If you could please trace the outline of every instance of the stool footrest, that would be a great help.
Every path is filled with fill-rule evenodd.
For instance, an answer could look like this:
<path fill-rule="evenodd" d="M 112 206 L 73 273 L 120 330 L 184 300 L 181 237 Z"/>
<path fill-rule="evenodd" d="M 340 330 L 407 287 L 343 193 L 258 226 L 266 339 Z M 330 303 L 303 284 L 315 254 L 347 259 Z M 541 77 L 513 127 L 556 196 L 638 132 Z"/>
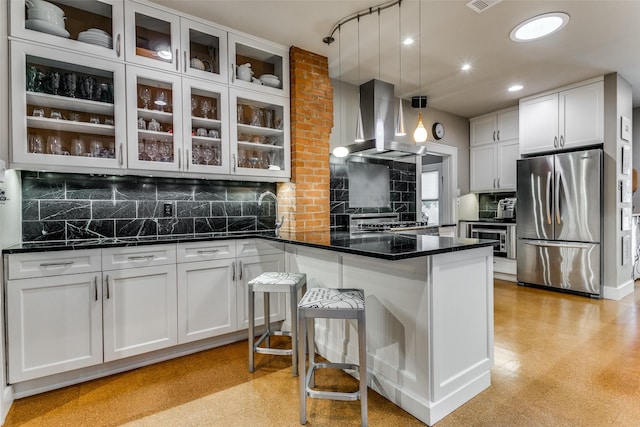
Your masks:
<path fill-rule="evenodd" d="M 316 369 L 325 369 L 323 368 L 346 370 L 358 370 L 359 366 L 355 364 L 343 363 L 335 363 L 328 362 L 324 363 L 315 363 L 310 366 L 307 373 L 305 385 L 307 396 L 314 398 L 348 401 L 360 400 L 360 391 L 350 392 L 341 392 L 321 391 L 313 389 L 309 385 L 313 374 Z"/>
<path fill-rule="evenodd" d="M 293 355 L 293 348 L 287 349 L 278 349 L 267 347 L 258 347 L 268 336 L 287 336 L 291 337 L 290 332 L 286 331 L 266 331 L 254 342 L 253 347 L 254 352 L 262 354 L 281 355 Z M 296 345 L 293 342 L 292 345 Z"/>

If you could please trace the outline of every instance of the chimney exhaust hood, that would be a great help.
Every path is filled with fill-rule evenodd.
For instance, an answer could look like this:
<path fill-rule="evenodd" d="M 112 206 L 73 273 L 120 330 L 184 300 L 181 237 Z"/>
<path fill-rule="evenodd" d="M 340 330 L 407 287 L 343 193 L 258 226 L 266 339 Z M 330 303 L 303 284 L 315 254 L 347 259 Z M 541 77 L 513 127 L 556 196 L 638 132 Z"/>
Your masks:
<path fill-rule="evenodd" d="M 427 155 L 427 146 L 394 141 L 395 132 L 394 119 L 394 85 L 375 79 L 360 85 L 360 103 L 365 141 L 360 143 L 356 143 L 346 146 L 349 151 L 349 155 L 356 155 L 367 157 L 391 160 Z"/>

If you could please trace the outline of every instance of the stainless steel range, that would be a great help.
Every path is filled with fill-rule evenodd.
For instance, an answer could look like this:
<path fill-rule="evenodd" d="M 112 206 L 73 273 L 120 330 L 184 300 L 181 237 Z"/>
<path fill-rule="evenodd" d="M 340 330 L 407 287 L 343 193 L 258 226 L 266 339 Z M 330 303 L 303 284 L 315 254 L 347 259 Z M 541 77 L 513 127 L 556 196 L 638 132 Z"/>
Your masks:
<path fill-rule="evenodd" d="M 399 221 L 399 213 L 372 213 L 370 214 L 354 214 L 350 215 L 350 225 L 349 230 L 351 234 L 361 234 L 381 232 L 399 232 L 403 231 L 428 228 L 427 222 L 423 221 Z M 437 235 L 437 227 L 435 231 Z"/>

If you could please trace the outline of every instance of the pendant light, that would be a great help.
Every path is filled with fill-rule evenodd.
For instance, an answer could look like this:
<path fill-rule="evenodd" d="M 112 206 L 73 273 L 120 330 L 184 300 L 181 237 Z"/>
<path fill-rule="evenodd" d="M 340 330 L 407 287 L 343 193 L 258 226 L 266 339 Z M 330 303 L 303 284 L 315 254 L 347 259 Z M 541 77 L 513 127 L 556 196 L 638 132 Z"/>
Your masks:
<path fill-rule="evenodd" d="M 355 142 L 364 142 L 364 133 L 362 120 L 362 116 L 360 104 L 360 91 L 359 91 L 358 114 L 356 126 L 356 131 Z M 357 21 L 357 28 L 358 34 L 357 32 L 358 46 L 357 48 L 358 54 L 357 58 L 358 62 L 358 86 L 360 83 L 360 17 L 358 14 Z"/>
<path fill-rule="evenodd" d="M 341 135 L 342 131 L 342 89 L 342 82 L 338 79 L 338 102 L 339 104 L 338 121 L 339 119 L 338 128 L 340 131 L 339 139 L 342 139 Z M 340 158 L 348 156 L 349 151 L 344 145 L 340 145 L 335 147 L 332 152 L 334 156 Z M 341 78 L 341 25 L 338 28 L 338 33 L 339 41 L 338 46 L 339 54 L 338 59 L 339 67 L 338 74 Z"/>
<path fill-rule="evenodd" d="M 401 14 L 401 0 L 398 4 L 399 38 L 398 37 L 399 53 L 399 89 L 400 95 L 402 92 L 402 32 L 401 21 L 402 23 Z M 402 99 L 400 96 L 398 111 L 396 120 L 395 135 L 398 136 L 402 136 L 406 135 L 404 124 L 403 107 Z"/>
<path fill-rule="evenodd" d="M 413 133 L 413 138 L 416 143 L 424 143 L 427 139 L 427 131 L 425 127 L 423 122 L 422 109 L 422 100 L 420 100 L 420 109 L 418 117 L 418 122 L 416 128 Z M 421 46 L 422 42 L 421 31 L 421 0 L 418 1 L 419 9 L 419 90 L 422 91 L 421 82 L 421 64 L 422 60 L 421 55 Z"/>

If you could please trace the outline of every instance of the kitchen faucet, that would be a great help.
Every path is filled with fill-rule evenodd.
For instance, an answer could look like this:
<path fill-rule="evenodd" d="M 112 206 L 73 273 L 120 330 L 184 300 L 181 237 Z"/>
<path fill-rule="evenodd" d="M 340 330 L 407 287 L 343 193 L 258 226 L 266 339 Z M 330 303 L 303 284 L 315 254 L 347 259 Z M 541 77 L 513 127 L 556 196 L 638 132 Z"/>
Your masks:
<path fill-rule="evenodd" d="M 275 225 L 275 234 L 278 238 L 279 236 L 279 231 L 282 226 L 284 222 L 284 213 L 281 217 L 280 221 L 278 221 L 278 204 L 277 197 L 273 192 L 269 191 L 265 191 L 260 194 L 258 201 L 258 207 L 260 207 L 264 198 L 268 196 L 272 197 L 274 199 L 276 207 L 276 211 L 275 216 L 276 216 Z"/>

